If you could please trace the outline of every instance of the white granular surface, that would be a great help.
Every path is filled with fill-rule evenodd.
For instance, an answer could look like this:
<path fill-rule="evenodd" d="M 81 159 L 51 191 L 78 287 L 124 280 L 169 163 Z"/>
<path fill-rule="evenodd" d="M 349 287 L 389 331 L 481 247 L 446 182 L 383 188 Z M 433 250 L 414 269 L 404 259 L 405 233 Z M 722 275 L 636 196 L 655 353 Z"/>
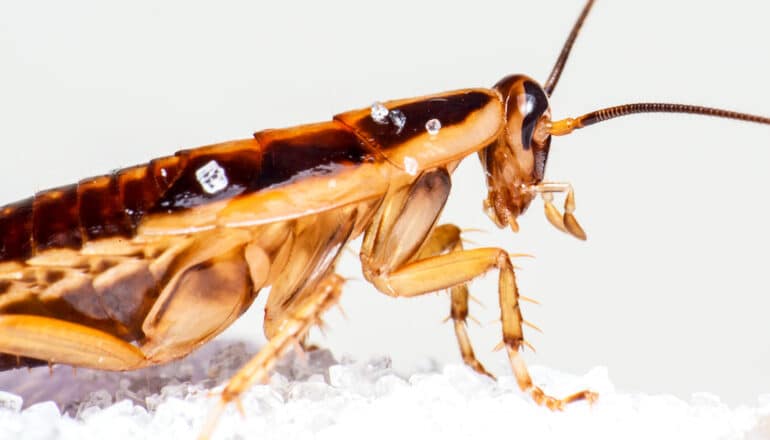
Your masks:
<path fill-rule="evenodd" d="M 596 367 L 582 377 L 564 374 L 547 368 L 530 369 L 536 381 L 554 395 L 565 395 L 587 387 L 600 392 L 600 400 L 594 404 L 575 403 L 562 412 L 552 412 L 536 405 L 519 390 L 512 376 L 504 376 L 494 381 L 458 364 L 434 368 L 405 377 L 394 374 L 386 357 L 365 361 L 336 361 L 328 351 L 320 350 L 282 361 L 268 384 L 255 386 L 242 397 L 245 418 L 232 406 L 226 411 L 215 434 L 215 439 L 396 439 L 630 439 L 770 439 L 770 396 L 760 396 L 756 405 L 730 408 L 713 394 L 695 393 L 688 402 L 668 395 L 629 394 L 616 391 L 604 367 Z M 182 361 L 170 365 L 128 373 L 110 373 L 78 370 L 75 376 L 70 367 L 56 367 L 50 376 L 47 368 L 0 374 L 0 404 L 0 439 L 187 439 L 196 437 L 215 399 L 210 396 L 243 363 L 254 349 L 243 344 L 213 344 Z"/>

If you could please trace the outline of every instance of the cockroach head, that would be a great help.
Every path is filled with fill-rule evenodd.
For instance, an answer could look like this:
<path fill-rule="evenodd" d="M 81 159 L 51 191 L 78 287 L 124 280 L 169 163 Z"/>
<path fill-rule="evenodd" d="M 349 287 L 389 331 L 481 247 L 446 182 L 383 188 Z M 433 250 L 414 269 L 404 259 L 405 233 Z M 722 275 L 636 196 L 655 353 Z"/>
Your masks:
<path fill-rule="evenodd" d="M 505 125 L 500 137 L 489 146 L 479 152 L 479 156 L 487 176 L 488 196 L 484 203 L 485 209 L 490 218 L 500 227 L 508 225 L 515 231 L 519 230 L 515 219 L 525 211 L 536 194 L 528 188 L 539 183 L 543 180 L 551 139 L 548 127 L 551 117 L 551 113 L 548 96 L 542 87 L 534 80 L 526 76 L 517 74 L 508 76 L 499 81 L 493 88 L 501 95 L 505 110 Z"/>

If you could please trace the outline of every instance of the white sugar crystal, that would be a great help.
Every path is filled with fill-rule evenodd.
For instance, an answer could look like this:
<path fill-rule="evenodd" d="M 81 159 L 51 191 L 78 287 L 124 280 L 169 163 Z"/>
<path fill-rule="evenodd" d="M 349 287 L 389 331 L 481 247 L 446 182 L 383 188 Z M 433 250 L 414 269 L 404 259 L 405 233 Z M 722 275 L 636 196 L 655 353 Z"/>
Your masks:
<path fill-rule="evenodd" d="M 56 438 L 59 431 L 60 433 L 60 413 L 56 404 L 52 401 L 48 401 L 33 405 L 29 407 L 21 413 L 23 429 L 23 434 L 19 436 L 28 439 L 47 439 Z"/>
<path fill-rule="evenodd" d="M 215 438 L 319 439 L 364 438 L 368 439 L 421 438 L 459 439 L 512 437 L 519 438 L 627 438 L 770 439 L 770 398 L 760 395 L 759 406 L 728 407 L 715 394 L 694 393 L 689 402 L 666 395 L 617 393 L 604 367 L 596 367 L 584 375 L 564 374 L 549 368 L 531 367 L 532 379 L 550 394 L 562 396 L 587 388 L 601 392 L 595 404 L 575 403 L 558 413 L 536 405 L 528 394 L 521 391 L 512 374 L 503 375 L 496 381 L 478 374 L 463 364 L 431 365 L 405 379 L 393 373 L 388 357 L 337 363 L 328 351 L 319 350 L 280 361 L 268 384 L 254 386 L 240 397 L 246 417 L 241 417 L 234 404 L 227 407 L 215 432 Z M 79 401 L 65 403 L 69 408 L 83 408 L 78 419 L 62 414 L 53 402 L 37 403 L 18 413 L 22 397 L 0 392 L 0 439 L 74 439 L 195 438 L 218 398 L 209 396 L 212 385 L 219 384 L 200 372 L 212 361 L 216 376 L 239 369 L 235 357 L 245 361 L 252 350 L 242 346 L 204 355 L 187 364 L 146 370 L 139 376 L 126 375 L 104 383 L 114 383 L 112 390 L 87 391 Z M 143 396 L 147 390 L 154 390 L 147 398 L 148 411 L 132 398 L 108 404 L 120 392 Z M 90 383 L 102 380 L 110 373 L 78 374 Z"/>
<path fill-rule="evenodd" d="M 416 175 L 419 169 L 419 165 L 417 161 L 417 160 L 412 157 L 408 156 L 406 156 L 403 161 L 404 165 L 404 168 L 407 173 L 411 175 Z"/>
<path fill-rule="evenodd" d="M 391 122 L 396 128 L 396 133 L 400 133 L 405 125 L 406 123 L 406 115 L 400 110 L 397 109 L 390 112 L 388 116 Z"/>
<path fill-rule="evenodd" d="M 407 388 L 407 384 L 404 380 L 399 377 L 392 374 L 388 374 L 384 376 L 379 378 L 375 384 L 375 392 L 378 397 L 386 396 L 400 390 L 403 390 Z"/>
<path fill-rule="evenodd" d="M 227 187 L 229 183 L 225 169 L 218 164 L 214 159 L 207 163 L 195 171 L 196 178 L 204 191 L 209 194 L 215 194 L 221 191 Z"/>
<path fill-rule="evenodd" d="M 477 373 L 470 368 L 464 365 L 447 365 L 443 371 L 443 375 L 447 377 L 452 386 L 460 393 L 468 397 L 476 395 L 480 393 L 485 395 L 491 392 L 494 381 L 488 377 Z"/>
<path fill-rule="evenodd" d="M 371 105 L 370 115 L 373 120 L 379 124 L 383 124 L 387 122 L 387 118 L 390 111 L 380 102 L 376 102 Z"/>
<path fill-rule="evenodd" d="M 438 134 L 442 126 L 440 120 L 434 118 L 427 121 L 425 125 L 426 131 L 430 134 L 428 135 L 434 136 Z"/>
<path fill-rule="evenodd" d="M 21 408 L 23 403 L 23 399 L 19 396 L 9 392 L 0 391 L 0 411 L 4 410 L 9 411 L 15 412 L 19 412 Z"/>
<path fill-rule="evenodd" d="M 301 382 L 292 386 L 288 394 L 289 399 L 306 399 L 316 401 L 322 401 L 325 399 L 339 394 L 339 392 L 325 383 L 315 382 Z"/>
<path fill-rule="evenodd" d="M 77 416 L 81 418 L 85 418 L 87 414 L 109 407 L 113 402 L 111 394 L 105 390 L 97 390 L 99 391 L 92 392 L 85 400 L 81 402 L 78 409 Z"/>

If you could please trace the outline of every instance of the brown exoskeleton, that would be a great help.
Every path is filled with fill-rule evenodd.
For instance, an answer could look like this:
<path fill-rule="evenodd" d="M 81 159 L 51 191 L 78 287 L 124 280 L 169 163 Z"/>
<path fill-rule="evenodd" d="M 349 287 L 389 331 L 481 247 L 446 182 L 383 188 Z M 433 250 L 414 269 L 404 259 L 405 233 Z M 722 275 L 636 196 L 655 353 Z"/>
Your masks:
<path fill-rule="evenodd" d="M 574 216 L 575 197 L 569 184 L 543 181 L 551 138 L 614 116 L 654 111 L 699 113 L 770 124 L 770 118 L 675 104 L 631 104 L 597 111 L 577 118 L 552 121 L 549 100 L 578 31 L 591 6 L 588 1 L 552 73 L 543 86 L 523 75 L 507 76 L 491 89 L 468 89 L 384 103 L 338 115 L 327 122 L 255 133 L 254 137 L 185 151 L 71 185 L 38 193 L 34 197 L 0 208 L 0 365 L 6 368 L 43 363 L 59 363 L 110 370 L 129 370 L 181 358 L 218 334 L 247 309 L 260 289 L 271 286 L 263 324 L 269 343 L 229 382 L 222 395 L 220 409 L 256 381 L 264 380 L 278 357 L 300 340 L 341 293 L 343 279 L 333 271 L 339 252 L 350 240 L 364 233 L 361 258 L 365 279 L 390 296 L 414 296 L 449 288 L 452 298 L 452 317 L 463 360 L 481 374 L 490 374 L 476 359 L 465 329 L 468 295 L 465 283 L 493 269 L 499 270 L 499 296 L 504 344 L 519 385 L 538 403 L 557 409 L 574 400 L 596 398 L 594 393 L 584 390 L 562 399 L 550 397 L 532 383 L 520 353 L 524 341 L 515 276 L 508 252 L 498 248 L 463 249 L 459 227 L 437 223 L 451 188 L 451 174 L 461 160 L 478 152 L 486 171 L 489 191 L 484 207 L 496 225 L 518 229 L 516 220 L 536 197 L 544 198 L 547 219 L 561 230 L 582 240 L 586 236 Z M 563 213 L 552 202 L 553 193 L 565 194 Z M 205 432 L 213 430 L 216 414 Z"/>

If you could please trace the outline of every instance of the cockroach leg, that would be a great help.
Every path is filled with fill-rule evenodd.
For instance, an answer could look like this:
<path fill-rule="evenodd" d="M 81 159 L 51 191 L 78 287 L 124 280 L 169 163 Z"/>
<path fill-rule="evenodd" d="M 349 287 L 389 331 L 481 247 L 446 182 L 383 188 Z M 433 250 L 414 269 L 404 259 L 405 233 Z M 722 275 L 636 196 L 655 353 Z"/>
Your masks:
<path fill-rule="evenodd" d="M 227 405 L 232 402 L 238 402 L 240 395 L 257 382 L 264 382 L 268 379 L 268 375 L 277 360 L 291 348 L 296 347 L 297 341 L 302 340 L 311 327 L 320 322 L 320 317 L 328 308 L 337 303 L 345 280 L 339 275 L 332 273 L 322 279 L 320 283 L 313 289 L 311 294 L 301 296 L 297 301 L 293 303 L 278 331 L 257 354 L 232 377 L 222 392 L 217 407 L 211 412 L 199 439 L 209 439 L 213 433 L 219 418 Z"/>
<path fill-rule="evenodd" d="M 558 229 L 575 237 L 581 240 L 586 240 L 586 234 L 574 216 L 575 207 L 575 200 L 574 191 L 571 184 L 560 182 L 543 182 L 539 184 L 527 187 L 527 190 L 539 194 L 544 202 L 545 214 L 550 223 Z M 557 208 L 553 205 L 553 193 L 566 193 L 564 208 L 564 214 L 561 214 Z"/>
<path fill-rule="evenodd" d="M 270 340 L 282 331 L 283 322 L 287 319 L 293 319 L 291 314 L 297 303 L 304 301 L 306 296 L 314 296 L 317 287 L 328 273 L 328 268 L 339 256 L 353 229 L 357 215 L 354 207 L 348 212 L 344 215 L 338 212 L 330 212 L 317 215 L 309 221 L 303 221 L 296 225 L 291 235 L 294 239 L 287 243 L 291 263 L 283 268 L 281 277 L 273 283 L 265 308 L 265 318 L 263 324 L 265 336 Z"/>
<path fill-rule="evenodd" d="M 468 306 L 469 296 L 467 284 L 461 284 L 450 288 L 451 302 L 450 316 L 453 321 L 455 333 L 462 358 L 466 365 L 478 372 L 494 379 L 493 375 L 477 360 L 467 330 Z M 416 258 L 425 258 L 443 253 L 447 251 L 460 251 L 464 248 L 460 228 L 451 224 L 439 225 L 434 229 Z"/>
<path fill-rule="evenodd" d="M 498 252 L 496 264 L 500 269 L 499 282 L 499 295 L 503 336 L 503 342 L 506 348 L 514 375 L 521 390 L 528 393 L 537 404 L 544 405 L 553 410 L 562 410 L 567 403 L 579 400 L 594 401 L 598 396 L 595 392 L 584 390 L 562 399 L 555 398 L 546 394 L 543 390 L 533 384 L 521 352 L 522 346 L 530 346 L 523 338 L 522 325 L 527 322 L 522 318 L 519 302 L 519 296 L 514 273 L 509 257 L 502 251 Z"/>
<path fill-rule="evenodd" d="M 50 364 L 61 363 L 89 368 L 118 371 L 133 369 L 147 365 L 148 360 L 140 349 L 108 333 L 82 325 L 52 318 L 30 315 L 0 315 L 0 352 L 25 357 L 44 360 Z"/>
<path fill-rule="evenodd" d="M 545 406 L 552 410 L 563 410 L 568 403 L 583 400 L 593 403 L 598 399 L 598 393 L 588 390 L 583 390 L 561 399 L 554 398 L 548 395 L 540 388 L 533 384 L 526 365 L 518 347 L 516 348 L 506 343 L 506 348 L 514 375 L 520 388 L 524 391 L 529 393 L 533 400 L 540 405 Z"/>
<path fill-rule="evenodd" d="M 468 316 L 468 291 L 467 287 L 465 284 L 453 287 L 450 289 L 451 295 L 451 316 L 453 320 L 456 337 L 463 361 L 470 367 L 479 373 L 494 379 L 494 375 L 487 371 L 481 362 L 477 360 L 469 337 L 467 333 L 467 324 L 466 319 Z"/>
<path fill-rule="evenodd" d="M 482 248 L 470 250 L 458 250 L 442 255 L 427 258 L 409 263 L 387 274 L 381 272 L 373 282 L 383 292 L 393 296 L 410 297 L 462 285 L 494 268 L 499 269 L 499 296 L 504 344 L 508 352 L 513 372 L 522 391 L 529 393 L 535 402 L 553 409 L 562 409 L 566 403 L 581 399 L 592 400 L 596 398 L 596 394 L 590 391 L 582 391 L 564 399 L 559 399 L 546 395 L 543 390 L 533 384 L 525 364 L 518 351 L 525 345 L 522 327 L 523 321 L 520 310 L 514 271 L 507 252 L 498 248 Z"/>

